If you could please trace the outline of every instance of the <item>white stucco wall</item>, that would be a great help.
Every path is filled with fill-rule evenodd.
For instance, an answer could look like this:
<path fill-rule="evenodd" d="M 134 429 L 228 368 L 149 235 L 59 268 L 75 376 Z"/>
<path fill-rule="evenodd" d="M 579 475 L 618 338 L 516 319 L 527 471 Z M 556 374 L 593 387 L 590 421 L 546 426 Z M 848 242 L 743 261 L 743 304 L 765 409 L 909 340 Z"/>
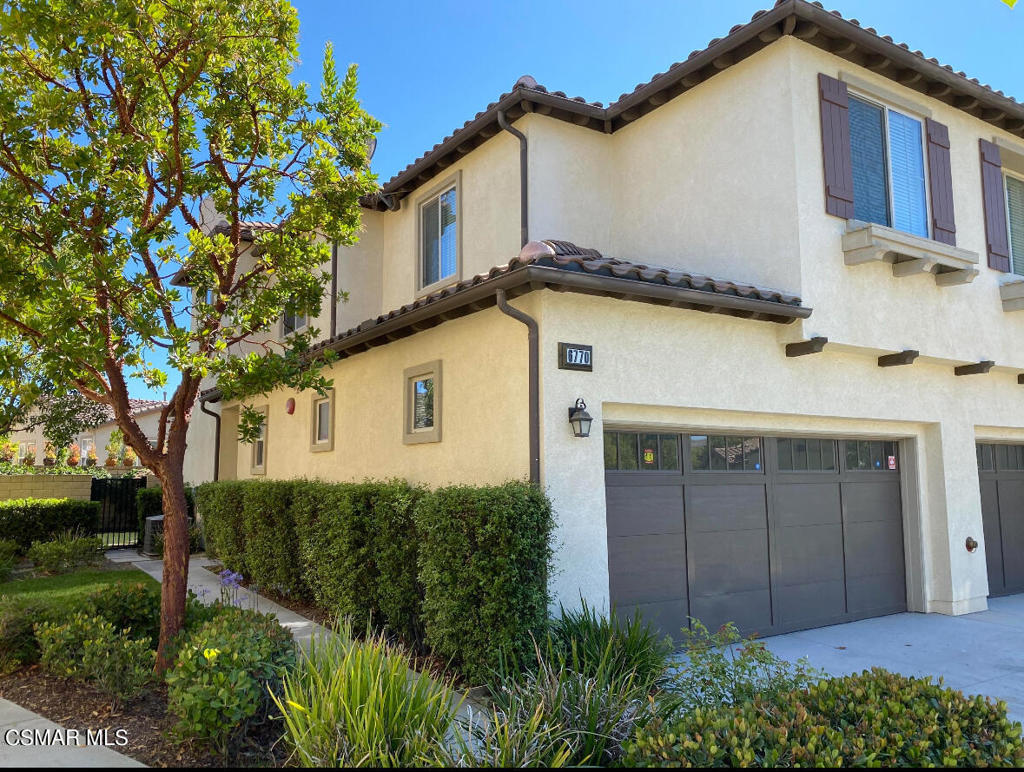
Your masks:
<path fill-rule="evenodd" d="M 960 379 L 945 365 L 922 364 L 911 367 L 879 368 L 873 356 L 837 350 L 791 359 L 783 353 L 787 327 L 717 315 L 571 294 L 544 293 L 541 328 L 543 375 L 543 481 L 558 513 L 560 545 L 554 591 L 563 602 L 574 602 L 581 592 L 592 601 L 608 603 L 608 583 L 602 433 L 605 427 L 656 427 L 672 431 L 692 430 L 897 439 L 904 442 L 905 536 L 910 567 L 911 609 L 958 614 L 986 607 L 987 581 L 984 546 L 972 555 L 963 548 L 968 535 L 983 543 L 975 438 L 1008 441 L 1024 439 L 1024 410 L 1016 377 L 1003 373 Z M 594 372 L 558 370 L 554 363 L 558 340 L 594 344 Z M 566 408 L 582 395 L 595 421 L 590 439 L 574 439 L 566 421 Z"/>

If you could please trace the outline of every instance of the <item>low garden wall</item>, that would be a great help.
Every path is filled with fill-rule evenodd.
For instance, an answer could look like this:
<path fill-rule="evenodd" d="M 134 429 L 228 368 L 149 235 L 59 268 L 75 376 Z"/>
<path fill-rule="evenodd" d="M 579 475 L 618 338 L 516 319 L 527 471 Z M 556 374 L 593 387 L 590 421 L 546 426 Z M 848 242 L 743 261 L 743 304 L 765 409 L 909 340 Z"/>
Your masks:
<path fill-rule="evenodd" d="M 533 637 L 546 627 L 553 518 L 549 501 L 538 487 L 517 481 L 489 487 L 454 486 L 431 491 L 402 481 L 351 483 L 270 480 L 209 482 L 197 488 L 196 505 L 208 552 L 263 590 L 313 603 L 335 617 L 349 617 L 357 630 L 372 625 L 385 628 L 410 644 L 423 644 L 475 682 L 485 681 L 501 664 L 514 665 L 533 657 Z"/>
<path fill-rule="evenodd" d="M 92 476 L 85 474 L 53 474 L 25 474 L 21 475 L 0 475 L 0 502 L 15 499 L 58 499 L 89 500 L 91 495 Z"/>

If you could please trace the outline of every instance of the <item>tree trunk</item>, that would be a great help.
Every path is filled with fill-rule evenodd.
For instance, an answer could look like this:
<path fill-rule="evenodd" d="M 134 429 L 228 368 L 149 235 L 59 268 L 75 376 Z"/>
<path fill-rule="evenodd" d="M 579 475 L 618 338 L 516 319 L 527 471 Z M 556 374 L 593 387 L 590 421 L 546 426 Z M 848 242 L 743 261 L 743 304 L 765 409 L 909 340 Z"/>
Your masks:
<path fill-rule="evenodd" d="M 163 515 L 164 549 L 160 633 L 156 664 L 156 673 L 163 673 L 171 664 L 168 654 L 170 642 L 184 625 L 189 559 L 189 542 L 187 516 L 187 505 L 183 475 L 183 459 L 165 455 L 157 471 L 163 493 Z"/>

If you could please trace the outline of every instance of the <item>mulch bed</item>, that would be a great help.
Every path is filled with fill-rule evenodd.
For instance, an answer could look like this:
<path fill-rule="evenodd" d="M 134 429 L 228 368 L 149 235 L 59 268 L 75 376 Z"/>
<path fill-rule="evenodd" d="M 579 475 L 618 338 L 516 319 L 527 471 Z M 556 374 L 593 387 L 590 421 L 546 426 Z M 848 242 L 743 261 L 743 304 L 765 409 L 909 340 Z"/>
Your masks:
<path fill-rule="evenodd" d="M 149 766 L 164 767 L 220 767 L 217 760 L 168 736 L 175 719 L 167 714 L 166 689 L 162 687 L 127 703 L 115 712 L 111 711 L 110 699 L 84 681 L 58 678 L 42 672 L 38 666 L 30 666 L 0 679 L 0 696 L 39 714 L 68 729 L 89 730 L 107 729 L 112 742 L 116 730 L 125 729 L 128 742 L 127 746 L 111 748 Z"/>
<path fill-rule="evenodd" d="M 152 767 L 224 767 L 224 760 L 202 747 L 176 739 L 171 732 L 176 717 L 168 714 L 166 688 L 162 685 L 112 711 L 109 698 L 84 681 L 54 677 L 43 672 L 37 664 L 0 677 L 0 696 L 67 728 L 81 731 L 106 729 L 112 743 L 117 730 L 126 730 L 127 746 L 110 746 L 114 750 Z M 280 722 L 272 722 L 253 730 L 247 743 L 226 766 L 267 767 L 283 766 L 285 750 L 277 741 L 282 727 Z"/>

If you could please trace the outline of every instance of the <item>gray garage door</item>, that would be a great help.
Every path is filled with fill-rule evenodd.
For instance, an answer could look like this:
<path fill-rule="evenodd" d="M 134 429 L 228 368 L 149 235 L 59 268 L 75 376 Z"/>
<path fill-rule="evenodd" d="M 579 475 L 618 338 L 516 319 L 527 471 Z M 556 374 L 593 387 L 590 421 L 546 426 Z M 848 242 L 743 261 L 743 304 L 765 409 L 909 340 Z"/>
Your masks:
<path fill-rule="evenodd" d="M 619 431 L 604 433 L 605 451 L 610 594 L 618 613 L 626 615 L 639 611 L 666 633 L 677 635 L 692 616 L 711 628 L 732 621 L 745 633 L 774 634 L 906 610 L 905 570 L 897 447 L 895 442 L 692 434 L 680 435 Z"/>
<path fill-rule="evenodd" d="M 993 596 L 1024 592 L 1024 445 L 978 444 L 978 456 L 985 546 L 989 583 L 989 594 Z"/>

